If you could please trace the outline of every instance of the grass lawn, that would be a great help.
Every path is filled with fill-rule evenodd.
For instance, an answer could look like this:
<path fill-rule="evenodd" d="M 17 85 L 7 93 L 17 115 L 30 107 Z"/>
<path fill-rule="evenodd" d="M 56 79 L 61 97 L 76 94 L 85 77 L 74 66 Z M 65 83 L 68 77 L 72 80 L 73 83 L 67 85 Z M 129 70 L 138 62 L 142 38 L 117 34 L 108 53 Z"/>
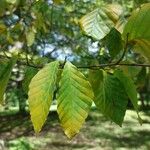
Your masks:
<path fill-rule="evenodd" d="M 19 115 L 7 116 L 8 117 L 1 116 L 0 127 L 0 150 L 6 149 L 11 150 L 116 150 L 114 149 L 121 150 L 127 150 L 125 149 L 134 150 L 150 150 L 150 116 L 149 118 L 150 113 L 149 111 L 140 113 L 143 120 L 143 124 L 142 126 L 138 123 L 136 113 L 133 111 L 128 110 L 126 114 L 124 122 L 122 128 L 109 121 L 96 110 L 91 110 L 90 114 L 79 134 L 70 141 L 65 137 L 63 132 L 58 122 L 57 114 L 55 112 L 51 112 L 47 121 L 41 133 L 37 135 L 34 134 L 31 122 L 30 123 L 29 117 L 23 117 Z M 1 145 L 3 145 L 4 149 Z"/>

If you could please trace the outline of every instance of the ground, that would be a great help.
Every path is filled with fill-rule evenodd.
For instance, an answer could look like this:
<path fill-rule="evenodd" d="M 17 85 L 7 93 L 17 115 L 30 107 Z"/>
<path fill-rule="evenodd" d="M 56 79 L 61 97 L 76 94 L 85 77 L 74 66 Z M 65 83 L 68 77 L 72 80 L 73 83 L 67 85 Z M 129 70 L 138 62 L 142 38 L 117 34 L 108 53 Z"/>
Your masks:
<path fill-rule="evenodd" d="M 150 111 L 142 112 L 141 111 L 141 115 L 143 120 L 143 124 L 142 126 L 138 123 L 136 114 L 134 111 L 128 110 L 126 114 L 124 122 L 122 128 L 109 121 L 101 114 L 95 110 L 91 110 L 90 114 L 85 123 L 79 134 L 71 140 L 68 140 L 64 134 L 59 124 L 58 118 L 56 112 L 51 112 L 45 125 L 40 134 L 36 135 L 33 131 L 33 128 L 29 116 L 24 117 L 17 115 L 5 116 L 1 115 L 0 128 L 0 150 L 6 149 L 11 150 L 117 150 L 149 150 L 150 148 Z"/>

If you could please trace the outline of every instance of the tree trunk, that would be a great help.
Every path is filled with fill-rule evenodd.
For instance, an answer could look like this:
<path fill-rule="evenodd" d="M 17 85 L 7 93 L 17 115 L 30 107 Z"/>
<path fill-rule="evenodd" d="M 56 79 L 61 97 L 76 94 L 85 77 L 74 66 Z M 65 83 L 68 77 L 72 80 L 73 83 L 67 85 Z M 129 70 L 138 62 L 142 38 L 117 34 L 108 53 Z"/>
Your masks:
<path fill-rule="evenodd" d="M 26 109 L 25 111 L 26 102 L 24 94 L 22 87 L 22 80 L 20 79 L 19 81 L 20 75 L 20 66 L 21 65 L 17 64 L 18 72 L 17 70 L 16 79 L 18 80 L 17 83 L 17 94 L 19 105 L 19 113 L 22 115 L 26 115 Z"/>

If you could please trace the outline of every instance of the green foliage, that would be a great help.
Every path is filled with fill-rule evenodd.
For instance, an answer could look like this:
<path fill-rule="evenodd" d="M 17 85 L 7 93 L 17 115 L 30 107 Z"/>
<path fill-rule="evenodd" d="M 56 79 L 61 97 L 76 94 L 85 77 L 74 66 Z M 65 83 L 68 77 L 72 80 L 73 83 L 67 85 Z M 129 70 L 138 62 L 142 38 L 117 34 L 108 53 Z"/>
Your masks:
<path fill-rule="evenodd" d="M 150 63 L 150 50 L 149 52 L 150 44 L 150 30 L 148 30 L 150 25 L 150 3 L 148 3 L 143 5 L 139 8 L 133 12 L 126 25 L 125 26 L 123 34 L 124 39 L 126 40 L 128 34 L 128 41 L 134 44 L 135 47 L 134 48 L 135 50 L 143 54 L 148 60 Z"/>
<path fill-rule="evenodd" d="M 34 30 L 29 30 L 26 34 L 27 45 L 29 46 L 33 46 L 32 45 L 34 42 L 35 38 L 35 34 Z"/>
<path fill-rule="evenodd" d="M 150 25 L 150 3 L 144 4 L 130 15 L 130 11 L 136 3 L 124 2 L 119 0 L 116 2 L 127 3 L 126 8 L 117 4 L 106 4 L 102 1 L 95 1 L 55 0 L 51 1 L 37 0 L 33 1 L 15 0 L 1 0 L 0 15 L 0 57 L 3 61 L 0 61 L 0 101 L 2 101 L 9 77 L 16 60 L 12 57 L 12 53 L 17 53 L 18 60 L 13 73 L 13 84 L 9 85 L 12 88 L 17 85 L 17 92 L 20 97 L 24 96 L 20 85 L 20 81 L 26 69 L 24 80 L 22 84 L 25 92 L 28 92 L 29 100 L 29 106 L 31 117 L 35 132 L 39 132 L 44 124 L 47 118 L 52 100 L 57 98 L 57 110 L 61 124 L 66 135 L 70 138 L 74 137 L 78 133 L 88 114 L 93 100 L 97 107 L 107 118 L 121 126 L 124 118 L 127 107 L 128 99 L 129 98 L 138 114 L 137 94 L 136 87 L 133 82 L 141 82 L 142 86 L 137 85 L 138 89 L 145 88 L 149 89 L 149 82 L 142 82 L 143 78 L 149 81 L 149 70 L 145 68 L 140 69 L 142 65 L 148 67 L 141 55 L 134 54 L 133 50 L 140 52 L 150 61 L 150 30 L 148 30 Z M 78 24 L 79 22 L 83 32 L 90 37 L 82 36 Z M 60 64 L 58 60 L 62 60 L 66 58 L 72 62 L 66 61 Z M 46 66 L 38 72 L 36 68 L 40 68 Z M 6 56 L 11 61 L 4 61 Z M 35 66 L 30 68 L 25 69 L 25 66 Z M 89 81 L 84 77 L 89 75 Z M 90 69 L 90 73 L 88 74 L 87 68 Z M 96 66 L 90 66 L 96 62 Z M 85 69 L 80 71 L 76 68 Z M 133 69 L 137 64 L 138 68 Z M 98 41 L 93 41 L 91 38 Z M 119 67 L 122 71 L 118 70 Z M 142 80 L 140 81 L 141 76 Z"/>
<path fill-rule="evenodd" d="M 150 40 L 144 40 L 140 39 L 139 41 L 138 39 L 136 40 L 135 38 L 134 43 L 135 41 L 134 45 L 135 43 L 134 48 L 134 50 L 141 53 L 148 61 L 149 63 L 150 61 L 150 54 L 149 50 L 150 46 Z"/>
<path fill-rule="evenodd" d="M 140 72 L 139 72 L 137 76 L 137 80 L 136 83 L 138 88 L 142 88 L 145 84 L 147 75 L 147 69 L 144 67 L 143 67 Z"/>
<path fill-rule="evenodd" d="M 28 92 L 29 98 L 29 106 L 30 110 L 31 120 L 33 124 L 35 132 L 39 132 L 41 129 L 46 120 L 47 116 L 49 112 L 50 106 L 53 98 L 53 94 L 56 88 L 55 86 L 57 77 L 58 70 L 59 64 L 58 60 L 54 62 L 48 64 L 33 77 L 29 86 L 29 94 Z"/>
<path fill-rule="evenodd" d="M 131 77 L 126 75 L 120 70 L 116 70 L 114 74 L 120 81 L 123 85 L 128 96 L 134 107 L 134 108 L 136 111 L 138 115 L 139 122 L 142 123 L 141 121 L 142 121 L 138 113 L 138 101 L 136 87 L 134 84 L 134 83 Z"/>
<path fill-rule="evenodd" d="M 8 83 L 12 70 L 16 62 L 16 58 L 12 57 L 12 59 L 8 61 L 5 62 L 1 61 L 0 64 L 1 68 L 0 66 L 0 105 L 3 101 L 3 97 Z"/>
<path fill-rule="evenodd" d="M 53 0 L 54 4 L 60 4 L 62 0 Z"/>
<path fill-rule="evenodd" d="M 18 138 L 11 141 L 9 141 L 8 146 L 10 150 L 19 150 L 17 149 L 24 150 L 33 150 L 33 144 L 31 144 L 31 142 L 23 137 L 24 138 Z"/>
<path fill-rule="evenodd" d="M 149 26 L 149 18 L 150 4 L 148 3 L 149 4 L 145 4 L 141 6 L 141 8 L 136 9 L 131 15 L 131 16 L 128 20 L 127 25 L 126 23 L 125 28 L 123 34 L 123 36 L 126 40 L 126 35 L 129 34 L 128 40 L 141 39 L 143 39 L 150 40 L 150 35 L 149 30 L 147 30 Z"/>
<path fill-rule="evenodd" d="M 105 44 L 108 49 L 111 56 L 113 59 L 118 53 L 119 55 L 119 52 L 123 49 L 123 45 L 121 36 L 120 32 L 119 32 L 114 28 L 111 29 L 111 30 L 105 38 L 106 39 Z"/>
<path fill-rule="evenodd" d="M 24 79 L 22 85 L 23 89 L 27 94 L 29 89 L 29 85 L 31 81 L 31 80 L 35 75 L 38 71 L 38 69 L 36 68 L 31 67 L 27 67 L 25 73 Z"/>
<path fill-rule="evenodd" d="M 128 101 L 127 96 L 125 92 L 124 88 L 121 83 L 115 76 L 111 75 L 106 72 L 102 71 L 98 70 L 100 71 L 91 71 L 90 76 L 93 80 L 91 83 L 93 86 L 95 97 L 94 101 L 98 109 L 106 116 L 119 125 L 122 126 L 123 119 L 125 114 Z M 100 76 L 96 78 L 95 76 Z"/>
<path fill-rule="evenodd" d="M 70 138 L 71 138 L 76 135 L 81 127 L 85 120 L 88 115 L 88 113 L 92 104 L 93 97 L 94 97 L 92 89 L 89 83 L 82 73 L 78 71 L 76 67 L 69 62 L 67 62 L 64 67 L 61 78 L 60 83 L 60 87 L 57 98 L 57 109 L 61 124 L 63 128 L 66 135 Z"/>
<path fill-rule="evenodd" d="M 103 39 L 110 31 L 112 27 L 114 27 L 120 16 L 122 12 L 122 9 L 120 5 L 112 5 L 114 4 L 106 6 L 105 7 L 99 8 L 93 11 L 86 15 L 82 18 L 81 17 L 80 24 L 81 26 L 83 31 L 89 36 L 93 37 L 94 39 L 99 40 Z"/>
<path fill-rule="evenodd" d="M 123 72 L 125 75 L 129 76 L 133 79 L 138 75 L 142 68 L 140 67 L 124 66 L 121 66 L 120 68 Z M 126 61 L 124 62 L 129 63 L 130 62 L 131 63 L 135 63 L 131 61 Z"/>

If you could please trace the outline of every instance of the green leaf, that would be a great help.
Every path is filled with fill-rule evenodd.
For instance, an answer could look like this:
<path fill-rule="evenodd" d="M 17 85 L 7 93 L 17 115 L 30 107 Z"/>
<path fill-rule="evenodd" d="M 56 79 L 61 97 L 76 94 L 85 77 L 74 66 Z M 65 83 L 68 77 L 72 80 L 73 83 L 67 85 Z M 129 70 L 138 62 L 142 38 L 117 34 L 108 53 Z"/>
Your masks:
<path fill-rule="evenodd" d="M 3 101 L 3 97 L 8 83 L 11 73 L 12 70 L 16 62 L 16 58 L 12 57 L 11 60 L 7 61 L 0 61 L 0 88 L 1 86 L 0 91 L 0 105 Z"/>
<path fill-rule="evenodd" d="M 99 70 L 92 70 L 90 73 L 90 78 L 94 79 L 91 82 L 95 96 L 95 97 L 94 101 L 98 109 L 106 116 L 117 124 L 121 126 L 122 126 L 122 124 L 125 114 L 128 101 L 127 96 L 125 92 L 124 88 L 121 83 L 117 78 L 112 75 L 106 73 L 106 72 Z"/>
<path fill-rule="evenodd" d="M 126 75 L 120 70 L 116 70 L 114 74 L 120 81 L 123 85 L 128 96 L 134 107 L 134 108 L 136 111 L 138 115 L 139 122 L 142 123 L 142 121 L 139 115 L 138 110 L 138 101 L 136 87 L 134 84 L 133 80 L 130 78 L 131 77 Z"/>
<path fill-rule="evenodd" d="M 147 78 L 147 72 L 146 67 L 143 67 L 139 73 L 138 73 L 137 77 L 136 84 L 139 89 L 143 88 L 145 84 L 147 81 L 146 76 Z"/>
<path fill-rule="evenodd" d="M 141 71 L 142 67 L 138 67 L 126 66 L 119 66 L 121 67 L 117 67 L 122 70 L 125 75 L 129 76 L 133 79 L 137 76 L 140 71 Z M 136 63 L 134 61 L 130 60 L 126 61 L 122 61 L 122 62 L 127 64 Z"/>
<path fill-rule="evenodd" d="M 22 85 L 23 89 L 27 94 L 29 89 L 29 85 L 31 81 L 31 80 L 36 74 L 38 71 L 38 69 L 36 68 L 31 67 L 27 67 L 25 73 L 24 79 Z"/>
<path fill-rule="evenodd" d="M 150 3 L 148 3 L 143 5 L 142 4 L 141 8 L 139 8 L 133 12 L 126 25 L 125 24 L 125 28 L 123 34 L 123 36 L 126 40 L 126 36 L 129 32 L 128 40 L 139 39 L 145 39 L 150 40 L 150 30 L 148 30 L 150 25 Z"/>
<path fill-rule="evenodd" d="M 143 54 L 148 60 L 150 62 L 150 30 L 149 31 L 150 23 L 150 3 L 145 3 L 147 4 L 142 5 L 140 9 L 139 7 L 136 11 L 135 10 L 129 19 L 126 25 L 125 26 L 123 34 L 123 38 L 126 40 L 128 33 L 128 40 L 129 42 L 134 44 L 135 46 L 134 50 L 139 52 Z"/>
<path fill-rule="evenodd" d="M 88 115 L 88 113 L 92 104 L 92 100 L 94 96 L 93 93 L 92 89 L 89 82 L 87 80 L 82 73 L 78 71 L 76 67 L 69 62 L 67 62 L 64 67 L 64 69 L 62 73 L 60 83 L 60 87 L 57 98 L 57 109 L 61 124 L 63 128 L 66 135 L 70 138 L 71 138 L 76 135 L 79 131 L 81 127 Z"/>
<path fill-rule="evenodd" d="M 89 77 L 88 78 L 91 84 L 94 91 L 94 94 L 97 95 L 99 94 L 99 90 L 98 89 L 100 85 L 103 81 L 103 71 L 101 70 L 90 70 L 89 73 Z M 95 102 L 96 104 L 96 101 Z"/>
<path fill-rule="evenodd" d="M 26 34 L 27 45 L 30 46 L 32 46 L 35 40 L 35 34 L 34 30 L 29 30 Z"/>
<path fill-rule="evenodd" d="M 120 32 L 119 32 L 114 28 L 113 27 L 109 33 L 105 38 L 106 42 L 105 40 L 106 47 L 107 47 L 112 58 L 114 58 L 118 53 L 119 55 L 119 53 L 123 48 L 122 40 Z"/>
<path fill-rule="evenodd" d="M 92 37 L 97 40 L 100 40 L 104 38 L 106 34 L 108 34 L 110 30 L 114 25 L 113 21 L 109 20 L 108 16 L 104 13 L 102 9 L 97 9 L 89 13 L 80 19 L 80 24 L 82 29 L 87 35 Z"/>
<path fill-rule="evenodd" d="M 117 7 L 112 6 L 110 5 L 106 5 L 106 6 L 99 9 L 95 9 L 95 10 L 82 17 L 79 22 L 83 31 L 89 36 L 93 37 L 94 39 L 99 40 L 103 39 L 109 32 L 111 28 L 115 26 L 116 21 L 118 20 L 120 15 L 121 15 L 120 11 L 118 11 Z"/>
<path fill-rule="evenodd" d="M 51 103 L 53 99 L 53 94 L 56 88 L 57 73 L 58 73 L 59 66 L 59 62 L 57 61 L 56 61 L 48 64 L 35 75 L 31 81 L 30 85 L 29 86 L 29 94 L 28 92 L 29 98 L 29 106 L 31 118 L 31 120 L 33 124 L 35 132 L 39 132 L 45 122 L 48 115 Z"/>
<path fill-rule="evenodd" d="M 6 0 L 6 2 L 11 4 L 15 4 L 18 0 Z"/>
<path fill-rule="evenodd" d="M 141 39 L 139 40 L 134 40 L 135 43 L 134 48 L 135 51 L 141 53 L 150 63 L 150 40 L 145 40 Z"/>
<path fill-rule="evenodd" d="M 7 5 L 6 0 L 1 0 L 0 3 L 0 7 L 1 5 L 0 10 L 0 16 L 4 16 L 2 15 L 6 12 L 5 11 Z"/>

